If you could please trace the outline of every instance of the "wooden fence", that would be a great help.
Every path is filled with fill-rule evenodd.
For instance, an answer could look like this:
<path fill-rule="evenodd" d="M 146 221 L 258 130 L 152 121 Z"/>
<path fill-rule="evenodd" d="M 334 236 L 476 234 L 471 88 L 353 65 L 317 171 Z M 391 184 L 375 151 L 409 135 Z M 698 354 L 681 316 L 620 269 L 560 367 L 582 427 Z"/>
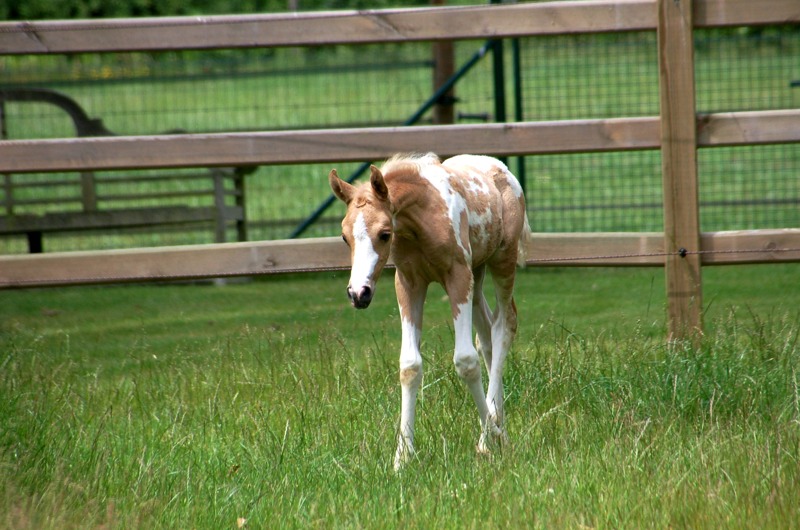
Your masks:
<path fill-rule="evenodd" d="M 293 46 L 358 43 L 497 38 L 537 35 L 651 30 L 658 32 L 661 116 L 594 120 L 305 131 L 0 141 L 0 173 L 83 171 L 111 169 L 283 164 L 378 160 L 398 151 L 432 150 L 442 155 L 462 153 L 509 155 L 662 149 L 665 233 L 535 234 L 529 254 L 531 265 L 665 266 L 670 338 L 687 337 L 702 329 L 702 265 L 800 261 L 800 229 L 699 233 L 696 148 L 800 142 L 800 109 L 696 115 L 695 104 L 693 28 L 800 23 L 800 2 L 793 0 L 591 0 L 473 7 L 431 8 L 266 15 L 0 23 L 0 55 Z M 95 252 L 0 257 L 0 288 L 49 285 L 211 277 L 347 268 L 349 257 L 337 237 L 320 239 Z"/>

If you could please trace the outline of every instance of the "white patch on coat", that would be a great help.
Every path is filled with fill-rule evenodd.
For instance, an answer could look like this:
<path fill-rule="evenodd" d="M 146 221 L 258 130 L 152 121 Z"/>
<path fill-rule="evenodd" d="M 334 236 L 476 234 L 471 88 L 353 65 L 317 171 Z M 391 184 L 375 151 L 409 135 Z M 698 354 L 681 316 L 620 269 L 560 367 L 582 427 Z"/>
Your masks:
<path fill-rule="evenodd" d="M 466 199 L 454 191 L 449 182 L 450 174 L 445 168 L 433 165 L 420 167 L 420 176 L 428 181 L 439 193 L 445 203 L 455 236 L 456 242 L 463 252 L 465 257 L 469 259 L 471 253 L 469 249 L 465 247 L 460 237 L 461 231 L 461 222 L 462 212 L 467 211 Z"/>
<path fill-rule="evenodd" d="M 514 180 L 505 165 L 493 158 L 477 155 L 460 155 L 446 160 L 442 165 L 462 171 L 467 177 L 464 181 L 465 188 L 471 197 L 475 197 L 478 201 L 484 203 L 483 207 L 467 204 L 467 216 L 470 228 L 470 236 L 475 238 L 473 244 L 477 243 L 481 247 L 485 247 L 489 241 L 491 230 L 495 223 L 501 223 L 502 219 L 495 219 L 489 203 L 491 203 L 494 186 L 487 180 L 487 176 L 499 170 L 503 171 Z"/>
<path fill-rule="evenodd" d="M 457 315 L 454 320 L 455 342 L 455 347 L 454 362 L 458 373 L 461 377 L 469 382 L 480 381 L 480 372 L 479 355 L 472 341 L 472 318 L 471 314 L 472 302 L 470 300 L 464 303 L 458 304 Z"/>
<path fill-rule="evenodd" d="M 500 169 L 506 178 L 509 186 L 513 191 L 517 198 L 521 197 L 523 193 L 522 187 L 516 178 L 510 171 L 507 166 L 500 161 L 491 157 L 480 155 L 459 155 L 450 158 L 444 161 L 443 165 L 450 166 L 471 166 L 486 175 L 492 174 L 492 169 L 496 168 Z"/>

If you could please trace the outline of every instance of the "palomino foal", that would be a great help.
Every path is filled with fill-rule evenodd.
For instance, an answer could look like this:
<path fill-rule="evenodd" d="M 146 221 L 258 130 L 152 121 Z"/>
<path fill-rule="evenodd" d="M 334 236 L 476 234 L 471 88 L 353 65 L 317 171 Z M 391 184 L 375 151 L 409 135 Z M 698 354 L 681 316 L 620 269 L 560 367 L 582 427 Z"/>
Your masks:
<path fill-rule="evenodd" d="M 455 332 L 454 362 L 457 373 L 466 384 L 477 406 L 481 429 L 477 450 L 486 454 L 494 444 L 505 441 L 502 377 L 505 359 L 517 330 L 517 316 L 512 294 L 517 264 L 524 263 L 526 241 L 530 233 L 521 186 L 502 162 L 486 156 L 460 155 L 441 162 L 436 155 L 431 153 L 421 156 L 394 156 L 379 169 L 372 165 L 370 182 L 357 186 L 346 183 L 332 169 L 329 179 L 332 192 L 347 205 L 342 237 L 350 248 L 352 267 L 347 293 L 354 308 L 367 308 L 374 295 L 377 281 L 391 253 L 396 268 L 395 285 L 402 322 L 402 342 L 400 356 L 400 377 L 402 400 L 398 442 L 394 463 L 397 470 L 415 453 L 413 444 L 416 398 L 422 379 L 422 362 L 420 342 L 424 302 L 429 284 L 434 281 L 443 284 L 450 300 Z M 491 312 L 482 290 L 486 269 L 491 273 L 496 293 L 495 311 Z M 482 356 L 489 376 L 488 391 L 484 393 L 478 350 Z M 471 341 L 473 324 L 477 333 L 475 347 Z"/>

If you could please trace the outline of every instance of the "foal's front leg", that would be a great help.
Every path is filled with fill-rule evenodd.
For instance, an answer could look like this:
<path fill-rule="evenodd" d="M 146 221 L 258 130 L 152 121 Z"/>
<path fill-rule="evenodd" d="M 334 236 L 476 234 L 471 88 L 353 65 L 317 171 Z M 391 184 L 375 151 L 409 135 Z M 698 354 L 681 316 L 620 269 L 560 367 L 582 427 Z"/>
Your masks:
<path fill-rule="evenodd" d="M 414 436 L 415 408 L 417 395 L 422 379 L 422 358 L 420 352 L 420 342 L 424 302 L 427 290 L 427 284 L 416 282 L 404 275 L 398 270 L 395 277 L 395 284 L 402 325 L 402 340 L 399 367 L 402 399 L 398 443 L 394 461 L 394 467 L 397 472 L 414 454 L 413 440 Z"/>

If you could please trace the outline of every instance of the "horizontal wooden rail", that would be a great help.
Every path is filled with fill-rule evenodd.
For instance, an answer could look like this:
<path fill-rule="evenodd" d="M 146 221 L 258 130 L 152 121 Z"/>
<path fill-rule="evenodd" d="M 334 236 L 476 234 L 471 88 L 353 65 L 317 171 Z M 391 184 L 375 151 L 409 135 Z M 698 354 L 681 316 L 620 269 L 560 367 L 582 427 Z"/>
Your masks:
<path fill-rule="evenodd" d="M 15 173 L 202 166 L 256 165 L 381 160 L 394 153 L 431 150 L 443 156 L 461 153 L 504 155 L 518 155 L 655 149 L 660 147 L 659 117 L 493 124 L 288 131 L 274 132 L 83 138 L 0 141 L 0 172 Z M 698 143 L 706 147 L 756 144 L 800 142 L 800 110 L 711 114 L 700 117 Z"/>
<path fill-rule="evenodd" d="M 348 250 L 339 237 L 120 250 L 0 256 L 0 288 L 135 282 L 241 276 L 346 269 L 350 267 Z M 663 233 L 577 233 L 537 234 L 533 236 L 528 249 L 528 266 L 663 266 L 665 261 Z M 718 265 L 740 263 L 800 262 L 800 229 L 704 233 L 702 237 L 701 259 L 704 265 Z"/>
<path fill-rule="evenodd" d="M 701 238 L 701 246 L 702 250 L 701 259 L 703 265 L 755 264 L 760 263 L 787 262 L 800 262 L 800 229 L 786 229 L 733 231 L 702 233 Z"/>
<path fill-rule="evenodd" d="M 800 142 L 800 109 L 789 109 L 787 110 L 729 112 L 725 113 L 705 114 L 698 117 L 698 134 L 697 141 L 699 146 L 714 146 L 712 147 L 784 143 Z"/>
<path fill-rule="evenodd" d="M 578 2 L 561 2 L 496 6 L 441 7 L 429 8 L 293 13 L 258 15 L 121 19 L 63 21 L 11 22 L 0 24 L 0 50 L 6 54 L 69 53 L 86 52 L 298 46 L 451 39 L 479 39 L 537 34 L 618 31 L 655 28 L 655 10 L 653 0 L 593 0 Z"/>
<path fill-rule="evenodd" d="M 636 233 L 571 233 L 537 234 L 529 249 L 529 265 L 540 266 L 664 266 L 666 254 L 663 233 L 658 232 Z M 708 232 L 701 234 L 701 249 L 698 253 L 703 265 L 745 264 L 800 261 L 800 229 L 759 230 Z"/>
<path fill-rule="evenodd" d="M 58 21 L 12 22 L 0 23 L 0 54 L 33 54 L 203 49 L 298 46 L 453 39 L 478 39 L 535 35 L 651 30 L 656 28 L 656 0 L 588 0 L 488 6 L 293 13 L 262 15 L 216 16 Z M 800 20 L 800 8 L 796 0 L 759 0 L 758 9 L 753 9 L 753 0 L 697 0 L 694 21 L 698 27 L 791 23 Z"/>
<path fill-rule="evenodd" d="M 404 127 L 289 131 L 254 133 L 192 134 L 158 136 L 112 137 L 0 141 L 0 171 L 10 173 L 94 169 L 113 169 L 227 165 L 252 165 L 380 160 L 396 152 L 434 151 L 442 155 L 464 153 L 505 155 L 541 153 L 642 149 L 653 149 L 659 146 L 658 118 L 629 118 L 623 119 Z"/>
<path fill-rule="evenodd" d="M 772 0 L 753 2 L 753 0 L 695 0 L 693 4 L 694 10 L 694 22 L 696 27 L 717 27 L 797 23 L 800 19 L 800 3 L 795 0 Z"/>

